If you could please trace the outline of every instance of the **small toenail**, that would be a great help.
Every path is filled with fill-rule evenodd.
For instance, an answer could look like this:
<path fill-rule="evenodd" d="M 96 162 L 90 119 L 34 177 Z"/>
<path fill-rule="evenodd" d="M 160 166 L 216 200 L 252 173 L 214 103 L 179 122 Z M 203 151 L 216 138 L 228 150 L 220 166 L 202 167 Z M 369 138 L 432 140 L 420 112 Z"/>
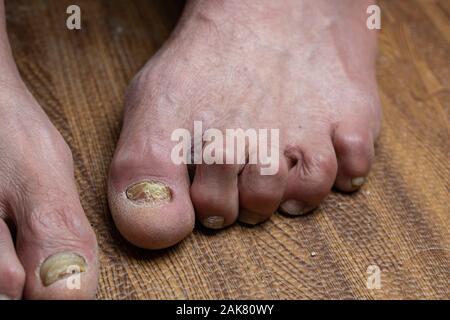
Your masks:
<path fill-rule="evenodd" d="M 280 210 L 284 213 L 286 213 L 292 215 L 303 215 L 309 212 L 315 208 L 313 208 L 309 207 L 298 201 L 294 200 L 288 200 L 286 201 L 280 205 Z"/>
<path fill-rule="evenodd" d="M 151 204 L 149 205 L 165 203 L 170 201 L 172 196 L 169 187 L 163 183 L 149 180 L 150 181 L 143 181 L 135 184 L 129 187 L 126 192 L 127 198 L 132 201 L 141 204 Z"/>
<path fill-rule="evenodd" d="M 86 272 L 87 266 L 85 259 L 81 256 L 77 254 L 69 252 L 61 252 L 53 255 L 47 258 L 42 264 L 40 268 L 40 276 L 42 282 L 46 287 L 61 279 L 63 279 L 73 274 Z"/>
<path fill-rule="evenodd" d="M 361 187 L 364 183 L 365 182 L 365 178 L 363 177 L 356 177 L 358 178 L 353 178 L 351 181 L 352 187 L 356 189 L 357 188 Z"/>
<path fill-rule="evenodd" d="M 203 225 L 208 228 L 213 229 L 219 229 L 223 227 L 224 223 L 224 217 L 218 216 L 211 216 L 203 220 Z"/>
<path fill-rule="evenodd" d="M 0 294 L 0 301 L 5 300 L 13 300 L 13 299 L 6 295 Z"/>
<path fill-rule="evenodd" d="M 266 220 L 266 218 L 256 213 L 243 209 L 241 209 L 239 215 L 238 220 L 243 223 L 250 225 L 256 225 Z"/>

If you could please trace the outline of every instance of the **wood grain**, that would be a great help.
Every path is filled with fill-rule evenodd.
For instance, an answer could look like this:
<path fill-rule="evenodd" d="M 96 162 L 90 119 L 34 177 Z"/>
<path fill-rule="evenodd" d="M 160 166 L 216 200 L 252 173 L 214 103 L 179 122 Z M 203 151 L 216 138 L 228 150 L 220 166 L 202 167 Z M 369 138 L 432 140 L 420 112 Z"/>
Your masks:
<path fill-rule="evenodd" d="M 151 252 L 138 249 L 126 243 L 114 227 L 108 209 L 106 194 L 107 171 L 121 127 L 123 93 L 130 79 L 163 43 L 176 23 L 183 6 L 182 2 L 173 1 L 67 0 L 7 1 L 7 23 L 15 57 L 25 81 L 71 147 L 75 161 L 77 181 L 83 206 L 97 234 L 100 248 L 101 276 L 97 297 L 102 299 L 187 298 L 235 299 L 382 298 L 450 298 L 450 249 L 449 166 L 450 44 L 450 2 L 443 0 L 381 1 L 383 22 L 380 35 L 379 82 L 384 112 L 383 130 L 377 145 L 377 158 L 368 182 L 361 191 L 350 195 L 334 193 L 311 215 L 293 219 L 276 214 L 269 222 L 252 229 L 238 224 L 221 233 L 211 233 L 198 227 L 191 236 L 173 249 Z M 83 27 L 81 31 L 70 31 L 65 27 L 66 7 L 74 2 L 81 6 Z M 380 266 L 382 286 L 380 290 L 369 290 L 366 285 L 368 265 Z"/>

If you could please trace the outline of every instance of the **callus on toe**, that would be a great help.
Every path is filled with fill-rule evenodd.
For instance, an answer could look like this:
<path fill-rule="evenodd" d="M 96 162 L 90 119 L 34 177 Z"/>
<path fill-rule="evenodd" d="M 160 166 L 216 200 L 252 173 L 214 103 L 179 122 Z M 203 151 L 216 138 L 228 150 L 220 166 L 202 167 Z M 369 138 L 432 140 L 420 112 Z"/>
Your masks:
<path fill-rule="evenodd" d="M 87 264 L 85 259 L 80 255 L 70 252 L 61 252 L 53 255 L 47 258 L 42 264 L 40 268 L 40 277 L 42 282 L 45 287 L 49 286 L 57 281 L 68 277 L 74 274 L 86 272 L 87 268 Z"/>

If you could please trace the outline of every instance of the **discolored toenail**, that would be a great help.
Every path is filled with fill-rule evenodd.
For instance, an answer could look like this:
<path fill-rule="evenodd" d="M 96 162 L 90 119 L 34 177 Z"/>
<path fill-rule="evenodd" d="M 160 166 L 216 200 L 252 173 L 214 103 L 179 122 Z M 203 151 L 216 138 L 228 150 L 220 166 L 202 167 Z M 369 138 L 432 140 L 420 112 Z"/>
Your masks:
<path fill-rule="evenodd" d="M 42 282 L 46 287 L 61 279 L 68 277 L 73 274 L 82 273 L 87 270 L 87 265 L 85 259 L 81 256 L 77 254 L 69 252 L 61 252 L 53 255 L 47 258 L 42 264 L 40 268 L 40 276 Z"/>
<path fill-rule="evenodd" d="M 0 294 L 0 301 L 5 300 L 14 300 L 6 295 Z"/>
<path fill-rule="evenodd" d="M 172 197 L 171 192 L 169 187 L 163 183 L 155 181 L 148 180 L 137 183 L 131 186 L 127 189 L 126 194 L 128 199 L 139 204 L 149 205 L 160 204 L 166 203 L 170 201 Z"/>
<path fill-rule="evenodd" d="M 223 227 L 224 225 L 224 217 L 218 216 L 211 216 L 203 220 L 203 225 L 208 228 L 213 229 L 219 229 Z"/>
<path fill-rule="evenodd" d="M 305 206 L 304 204 L 298 201 L 294 200 L 288 200 L 281 204 L 279 209 L 284 213 L 291 215 L 303 215 L 313 210 L 315 208 L 313 207 Z"/>
<path fill-rule="evenodd" d="M 250 225 L 256 225 L 266 220 L 267 218 L 256 213 L 243 209 L 241 209 L 239 215 L 238 220 L 243 223 Z"/>
<path fill-rule="evenodd" d="M 352 188 L 356 189 L 361 187 L 364 183 L 365 182 L 365 178 L 363 177 L 356 177 L 358 178 L 354 178 L 351 180 Z"/>

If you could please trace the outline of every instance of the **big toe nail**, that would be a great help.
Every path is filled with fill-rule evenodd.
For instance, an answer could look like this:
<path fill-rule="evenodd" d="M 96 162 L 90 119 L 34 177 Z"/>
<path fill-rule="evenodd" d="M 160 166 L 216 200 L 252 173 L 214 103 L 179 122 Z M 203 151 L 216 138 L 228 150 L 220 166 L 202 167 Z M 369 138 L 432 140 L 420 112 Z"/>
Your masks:
<path fill-rule="evenodd" d="M 40 268 L 40 274 L 41 280 L 44 286 L 48 286 L 59 280 L 66 278 L 75 274 L 86 272 L 87 268 L 87 264 L 85 258 L 78 254 L 70 252 L 62 252 L 50 256 L 43 262 Z"/>
<path fill-rule="evenodd" d="M 126 194 L 128 199 L 133 202 L 137 204 L 144 205 L 159 205 L 170 202 L 172 197 L 171 192 L 169 187 L 163 183 L 155 181 L 142 181 L 131 186 L 127 189 Z"/>

